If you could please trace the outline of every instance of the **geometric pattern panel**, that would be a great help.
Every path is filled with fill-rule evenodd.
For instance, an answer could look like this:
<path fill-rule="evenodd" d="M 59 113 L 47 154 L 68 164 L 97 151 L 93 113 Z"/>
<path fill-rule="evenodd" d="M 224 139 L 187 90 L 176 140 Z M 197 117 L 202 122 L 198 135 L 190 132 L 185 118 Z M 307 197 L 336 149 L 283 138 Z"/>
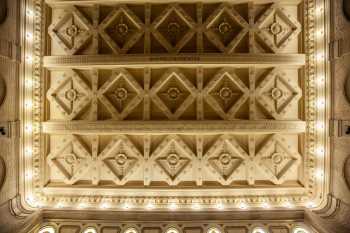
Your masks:
<path fill-rule="evenodd" d="M 58 135 L 51 135 L 51 151 L 46 160 L 49 167 L 51 184 L 62 182 L 67 185 L 81 184 L 122 186 L 132 183 L 138 187 L 157 186 L 182 186 L 185 182 L 189 186 L 230 186 L 234 185 L 247 186 L 257 185 L 268 182 L 271 188 L 277 185 L 289 183 L 295 185 L 302 180 L 301 166 L 302 158 L 298 150 L 298 135 L 265 134 L 263 135 L 205 135 L 201 136 L 191 135 L 174 135 L 162 136 L 158 135 L 140 136 L 117 135 L 105 136 L 91 136 L 77 135 L 63 138 Z"/>
<path fill-rule="evenodd" d="M 171 67 L 172 68 L 153 69 L 143 68 L 127 69 L 123 68 L 104 70 L 93 69 L 85 70 L 73 70 L 67 69 L 51 72 L 51 86 L 46 94 L 50 104 L 50 119 L 75 120 L 136 120 L 140 121 L 153 120 L 219 120 L 256 119 L 297 120 L 301 118 L 299 101 L 302 96 L 302 91 L 299 85 L 299 75 L 297 69 L 261 68 L 248 67 L 238 68 L 196 68 L 186 69 Z"/>
<path fill-rule="evenodd" d="M 225 54 L 242 53 L 283 53 L 287 52 L 299 53 L 298 44 L 294 43 L 293 39 L 298 36 L 301 31 L 301 26 L 295 15 L 298 9 L 292 6 L 273 4 L 231 4 L 227 3 L 217 4 L 194 4 L 189 3 L 183 4 L 172 3 L 168 4 L 151 4 L 146 7 L 140 4 L 132 5 L 123 4 L 119 5 L 86 7 L 82 9 L 77 7 L 62 10 L 53 8 L 52 22 L 48 30 L 52 40 L 51 55 L 64 54 L 71 55 L 76 54 L 133 54 L 168 53 L 172 54 L 185 53 L 221 53 Z"/>

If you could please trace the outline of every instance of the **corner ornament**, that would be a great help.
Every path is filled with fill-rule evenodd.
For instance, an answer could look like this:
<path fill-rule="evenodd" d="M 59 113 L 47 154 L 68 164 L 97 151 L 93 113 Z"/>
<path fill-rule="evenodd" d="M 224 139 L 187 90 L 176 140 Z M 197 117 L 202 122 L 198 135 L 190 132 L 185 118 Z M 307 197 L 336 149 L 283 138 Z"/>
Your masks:
<path fill-rule="evenodd" d="M 1 24 L 6 20 L 7 14 L 7 0 L 0 0 L 0 24 Z"/>
<path fill-rule="evenodd" d="M 350 189 L 350 157 L 349 155 L 345 162 L 344 167 L 344 178 L 346 182 L 349 189 Z"/>
<path fill-rule="evenodd" d="M 0 191 L 5 180 L 6 172 L 6 166 L 4 161 L 2 157 L 0 157 Z"/>
<path fill-rule="evenodd" d="M 1 106 L 5 97 L 6 93 L 6 86 L 5 82 L 1 76 L 0 77 L 0 106 Z"/>

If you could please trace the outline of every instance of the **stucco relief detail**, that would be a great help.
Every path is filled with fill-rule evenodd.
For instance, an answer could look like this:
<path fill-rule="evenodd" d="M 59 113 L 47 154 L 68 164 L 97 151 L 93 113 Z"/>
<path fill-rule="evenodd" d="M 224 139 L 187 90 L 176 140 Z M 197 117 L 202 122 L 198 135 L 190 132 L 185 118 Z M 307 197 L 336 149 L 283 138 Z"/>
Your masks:
<path fill-rule="evenodd" d="M 307 62 L 306 68 L 308 76 L 308 82 L 310 82 L 310 85 L 306 85 L 305 96 L 307 104 L 306 103 L 307 120 L 310 127 L 307 128 L 307 132 L 306 141 L 308 142 L 305 155 L 307 160 L 309 160 L 315 151 L 315 140 L 313 140 L 315 135 L 313 123 L 313 118 L 315 110 L 315 103 L 314 80 L 315 76 L 314 69 L 314 56 L 313 45 L 314 41 L 313 24 L 313 12 L 315 7 L 314 2 L 311 0 L 309 1 L 305 1 L 305 7 L 307 14 L 305 15 L 306 19 L 306 30 L 310 31 L 305 38 L 307 50 Z M 289 35 L 294 35 L 298 34 L 293 31 L 298 31 L 298 26 L 293 23 L 295 22 L 289 22 L 285 21 L 284 13 L 276 13 L 280 14 L 269 18 L 269 19 L 273 19 L 268 26 L 263 26 L 262 29 L 271 34 L 269 39 L 266 39 L 266 43 L 268 41 L 272 43 L 283 43 L 281 38 L 276 37 L 276 35 L 282 35 L 284 33 L 293 33 Z M 128 105 L 125 96 L 140 96 L 136 90 L 144 91 L 148 89 L 152 88 L 153 84 L 142 83 L 142 86 L 134 73 L 130 72 L 130 77 L 132 76 L 138 82 L 142 89 L 139 89 L 128 86 L 133 84 L 131 83 L 121 84 L 117 83 L 113 88 L 112 94 L 109 98 L 113 99 L 115 106 L 114 104 L 113 108 L 121 109 Z M 176 14 L 172 18 L 176 19 L 176 22 L 166 22 L 170 19 L 167 17 L 161 18 L 161 26 L 155 29 L 162 32 L 166 29 L 166 33 L 175 34 L 179 33 L 179 32 L 183 33 L 186 38 L 191 36 L 186 34 L 186 27 L 191 27 L 191 25 L 189 26 L 187 21 L 186 14 L 189 15 L 189 13 L 184 14 L 180 8 L 170 8 L 169 12 L 165 11 L 168 14 Z M 158 92 L 155 92 L 159 98 L 174 98 L 178 96 L 182 96 L 181 97 L 192 94 L 194 92 L 188 91 L 188 86 L 184 81 L 176 77 L 176 85 L 170 86 L 165 88 L 167 83 L 163 84 L 165 89 L 160 89 Z M 98 116 L 99 107 L 95 108 L 95 106 L 102 106 L 98 98 L 98 95 L 91 95 L 94 96 L 86 106 L 86 108 L 81 110 L 81 112 L 70 119 L 65 117 L 61 116 L 60 120 L 80 120 L 82 119 L 95 121 L 98 119 L 99 115 Z M 117 28 L 115 31 L 126 36 L 126 32 L 131 28 L 131 32 L 137 32 L 137 27 L 138 23 L 133 22 L 134 24 L 133 26 L 128 20 L 134 21 L 134 17 L 125 10 L 124 12 L 118 13 L 115 19 L 111 25 Z M 233 16 L 225 10 L 222 16 L 218 17 L 220 22 L 215 22 L 212 24 L 217 24 L 217 29 L 213 29 L 213 33 L 220 33 L 219 37 L 223 37 L 222 34 L 226 34 L 236 27 L 238 22 L 237 16 Z M 220 85 L 215 86 L 216 90 L 209 92 L 216 100 L 222 101 L 224 105 L 229 105 L 229 97 L 235 96 L 236 92 L 232 91 L 232 85 L 230 89 L 230 86 L 233 83 L 228 82 L 233 80 L 232 75 L 227 79 L 230 81 L 220 83 Z M 269 93 L 270 101 L 274 101 L 281 98 L 285 94 L 280 89 L 285 88 L 284 92 L 289 92 L 296 99 L 300 98 L 299 94 L 300 90 L 293 85 L 288 86 L 283 82 L 288 79 L 285 77 L 281 77 L 282 81 L 280 85 L 284 87 L 275 87 L 268 91 L 263 92 L 264 94 Z M 280 162 L 278 164 L 284 163 L 284 160 L 288 161 L 289 158 L 292 162 L 286 162 L 286 164 L 294 164 L 287 167 L 292 167 L 298 165 L 300 158 L 294 152 L 288 153 L 283 152 L 283 149 L 275 149 L 280 151 L 275 151 L 278 155 L 281 151 L 286 154 L 278 156 L 268 156 L 264 160 L 263 164 L 266 162 L 272 164 Z M 40 164 L 37 162 L 40 157 L 39 153 L 36 151 L 40 151 L 41 139 L 41 135 L 39 130 L 34 127 L 33 134 L 33 151 L 35 151 L 34 155 L 33 164 L 34 170 L 36 171 L 40 170 Z M 34 80 L 35 86 L 34 91 L 39 97 L 42 90 L 39 84 L 41 77 L 40 63 L 34 62 Z M 304 201 L 308 198 L 304 195 L 292 194 L 293 195 L 288 195 L 279 200 L 277 196 L 269 196 L 265 198 L 267 198 L 275 203 L 280 202 L 285 198 L 299 203 Z M 89 45 L 90 38 L 94 45 L 92 47 L 96 46 L 96 41 L 93 36 L 86 39 L 86 44 L 75 51 L 75 47 L 72 51 L 65 52 L 65 54 L 86 54 L 85 48 L 91 52 Z M 42 194 L 39 198 L 45 202 L 49 205 L 56 203 L 63 198 L 65 197 L 56 195 L 46 195 Z M 183 40 L 181 36 L 179 38 L 175 36 L 174 40 L 169 42 L 172 44 L 172 48 L 165 48 L 166 52 L 172 51 L 173 54 L 177 47 L 178 48 L 183 47 L 181 48 L 185 50 L 186 46 L 182 47 Z M 87 198 L 88 202 L 96 204 L 101 202 L 101 198 L 86 197 L 78 196 L 71 197 L 70 201 L 77 203 Z M 36 107 L 33 112 L 33 118 L 34 126 L 40 122 L 42 118 L 44 111 L 40 108 Z M 283 172 L 281 172 L 284 168 L 276 168 L 278 166 L 271 165 L 268 169 L 275 174 L 276 178 L 273 179 L 275 183 L 282 182 L 278 180 L 278 177 L 283 177 Z M 97 93 L 100 87 L 92 82 L 90 84 L 85 72 L 83 79 L 88 82 L 87 86 L 90 88 L 81 88 L 88 91 L 91 89 L 92 93 Z M 213 169 L 218 171 L 219 169 L 214 168 L 218 163 L 222 161 L 227 164 L 227 159 L 231 156 L 219 158 L 218 156 L 214 155 L 211 163 L 216 165 L 208 165 Z M 41 12 L 38 12 L 38 14 L 35 14 L 36 26 L 36 34 L 37 38 L 39 38 L 42 24 L 41 23 Z M 132 172 L 128 173 L 124 173 L 118 168 L 116 173 L 119 178 L 118 185 L 123 185 L 123 181 L 119 181 L 125 177 L 132 177 L 134 173 Z M 127 158 L 122 156 L 117 158 L 112 156 L 113 162 L 119 161 L 120 165 L 122 163 L 120 161 L 129 161 L 128 163 L 133 164 L 135 160 L 124 153 Z M 126 117 L 114 117 L 114 119 L 123 120 L 132 119 L 133 115 L 132 116 L 132 111 L 140 112 L 140 109 L 134 108 L 130 108 L 130 112 L 129 112 L 124 115 Z M 308 184 L 308 191 L 309 195 L 313 195 L 315 191 L 314 186 L 315 188 L 314 178 L 308 177 L 310 181 Z M 246 86 L 249 90 L 249 98 L 253 99 L 254 94 L 251 90 L 255 84 L 253 86 L 253 82 L 245 82 L 244 86 L 239 84 L 242 87 Z M 33 61 L 40 60 L 41 59 L 36 59 L 40 57 L 41 43 L 35 43 L 35 48 L 34 55 L 37 57 Z M 128 139 L 132 142 L 132 144 L 138 149 L 141 154 L 149 150 L 147 146 L 140 149 L 139 145 L 133 141 L 132 137 Z M 171 183 L 179 173 L 176 168 L 175 171 L 167 175 L 169 180 L 167 182 Z M 169 159 L 166 159 L 168 169 L 175 164 L 175 156 L 170 156 Z M 227 53 L 226 48 L 220 49 L 219 43 L 211 41 L 219 53 Z M 73 24 L 78 27 L 78 30 L 72 30 L 78 33 L 69 33 L 76 36 L 85 32 L 79 27 L 83 27 L 89 24 L 80 25 L 80 26 Z M 273 51 L 272 47 L 270 48 L 265 48 L 270 46 L 266 45 L 261 47 L 258 46 L 254 49 L 263 49 L 259 52 Z M 239 88 L 235 91 L 237 91 L 239 95 L 248 96 L 247 91 L 245 88 Z M 132 53 L 133 49 L 133 45 L 130 45 L 125 47 L 124 51 L 117 53 Z M 40 184 L 40 174 L 36 172 L 33 178 L 33 183 Z M 194 201 L 189 198 L 183 198 L 183 205 L 189 205 Z M 112 198 L 116 203 L 120 203 L 125 199 L 117 196 Z M 143 203 L 147 200 L 145 198 L 135 197 L 136 203 Z M 251 201 L 259 204 L 260 199 L 254 197 L 249 200 L 242 197 L 245 200 Z M 151 118 L 147 116 L 149 112 L 142 110 L 145 117 L 141 119 L 146 121 Z M 178 73 L 182 73 L 185 78 L 189 80 L 187 73 L 182 71 L 177 73 L 177 76 L 183 76 L 178 74 Z M 180 157 L 180 161 L 186 164 L 188 157 Z M 201 154 L 193 148 L 193 144 L 189 146 L 193 153 Z M 233 197 L 228 197 L 227 201 L 232 203 L 236 203 Z M 40 1 L 36 1 L 37 10 L 41 9 L 41 5 Z M 166 36 L 163 35 L 163 44 L 167 44 L 164 41 L 167 40 L 172 40 Z M 145 96 L 149 99 L 146 102 L 153 103 L 152 96 Z M 196 83 L 192 83 L 193 87 L 200 89 L 198 83 L 202 83 L 200 82 Z M 93 21 L 90 16 L 85 16 L 91 25 Z M 54 108 L 60 109 L 59 107 L 53 105 L 55 101 L 53 100 L 49 100 Z M 192 102 L 200 105 L 201 102 L 197 97 L 195 101 Z M 163 163 L 163 168 L 159 164 L 154 164 L 164 171 L 165 166 Z M 307 164 L 308 168 L 311 168 L 315 165 L 311 162 Z M 287 47 L 292 44 L 291 40 L 286 39 L 287 43 Z M 250 102 L 247 106 L 251 107 L 256 105 L 256 103 Z M 241 47 L 233 47 L 234 53 L 240 50 L 235 48 L 243 48 Z M 264 103 L 258 103 L 260 108 L 264 108 Z M 197 180 L 198 185 L 202 182 L 200 176 Z M 208 199 L 202 199 L 209 202 L 214 199 L 209 197 Z M 195 113 L 199 113 L 199 120 L 203 114 L 199 111 Z M 111 115 L 107 117 L 103 116 L 103 119 L 111 119 Z M 237 161 L 237 157 L 230 157 L 233 161 Z M 223 174 L 227 177 L 230 177 L 230 172 Z M 147 52 L 151 52 L 148 47 L 143 50 Z M 249 38 L 253 38 L 252 32 L 247 32 L 251 37 Z M 278 53 L 283 51 L 282 47 L 278 49 Z M 93 53 L 97 53 L 98 49 L 95 47 Z M 96 34 L 95 30 L 97 25 L 95 25 L 95 29 L 90 31 Z M 37 103 L 34 103 L 34 106 L 43 106 Z M 237 171 L 230 166 L 229 170 Z M 248 115 L 254 116 L 253 110 L 252 115 L 250 111 Z M 161 163 L 165 162 L 165 158 L 161 158 L 162 162 Z M 175 149 L 173 155 L 179 152 Z M 169 200 L 164 200 L 164 203 L 169 203 Z M 84 110 L 89 109 L 88 115 Z M 185 168 L 189 168 L 190 165 L 186 165 L 185 164 Z M 248 183 L 252 183 L 252 180 L 247 180 Z M 59 45 L 64 51 L 63 45 Z M 104 51 L 105 53 L 109 53 L 112 51 L 108 50 L 108 52 Z M 235 74 L 240 78 L 241 74 Z M 295 104 L 296 100 L 292 100 L 293 104 Z M 236 165 L 233 165 L 233 167 L 240 168 Z M 148 43 L 146 38 L 145 43 L 146 45 Z M 276 118 L 270 115 L 269 118 Z M 91 151 L 89 148 L 88 151 L 91 155 Z M 200 144 L 200 140 L 195 143 Z M 201 49 L 200 44 L 197 48 Z M 181 167 L 180 171 L 185 170 Z M 270 13 L 276 11 L 270 10 Z M 248 48 L 252 48 L 256 46 L 251 46 Z M 194 93 L 199 92 L 196 89 Z M 141 103 L 147 106 L 147 103 Z M 221 121 L 223 117 L 221 115 L 220 119 Z M 171 107 L 167 106 L 167 108 L 172 109 Z M 153 146 L 155 145 L 150 145 L 150 149 Z M 229 43 L 230 45 L 231 41 L 228 39 Z M 164 45 L 160 46 L 164 49 Z M 236 81 L 233 85 L 237 85 Z M 157 41 L 159 42 L 160 35 Z M 54 85 L 50 88 L 55 88 Z M 80 99 L 83 96 L 79 95 Z M 152 23 L 148 21 L 149 25 Z M 54 142 L 55 138 L 51 140 Z M 65 181 L 70 182 L 69 179 Z M 188 11 L 185 8 L 184 11 Z M 165 25 L 168 24 L 165 29 Z M 164 112 L 162 109 L 162 115 Z M 55 153 L 52 150 L 51 153 Z M 65 173 L 63 170 L 61 173 Z M 78 180 L 75 182 L 79 182 L 79 178 Z M 215 75 L 215 71 L 214 73 L 213 78 Z M 168 117 L 165 119 L 169 120 Z M 146 15 L 148 14 L 146 10 Z M 283 36 L 283 41 L 285 38 Z M 110 50 L 110 46 L 108 45 L 108 46 Z M 224 85 L 228 83 L 229 85 Z M 68 96 L 73 96 L 69 94 Z M 123 154 L 122 152 L 118 154 Z M 238 163 L 240 162 L 238 158 Z M 36 189 L 33 187 L 34 191 Z M 216 112 L 217 115 L 217 111 L 212 111 Z M 197 115 L 194 116 L 197 118 Z M 241 23 L 243 24 L 243 20 Z M 281 24 L 285 24 L 284 26 Z M 128 47 L 130 46 L 130 50 Z M 142 153 L 142 149 L 144 150 Z M 293 32 L 289 31 L 292 30 Z M 187 41 L 190 42 L 191 40 Z M 135 45 L 138 43 L 133 44 Z M 156 34 L 152 32 L 151 33 Z M 74 82 L 73 85 L 74 88 Z"/>

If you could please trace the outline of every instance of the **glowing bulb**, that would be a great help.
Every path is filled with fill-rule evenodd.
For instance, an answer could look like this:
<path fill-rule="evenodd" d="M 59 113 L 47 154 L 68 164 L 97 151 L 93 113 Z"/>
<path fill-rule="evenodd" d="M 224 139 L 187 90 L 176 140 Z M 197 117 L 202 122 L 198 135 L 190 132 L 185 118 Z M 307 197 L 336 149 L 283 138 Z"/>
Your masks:
<path fill-rule="evenodd" d="M 283 206 L 286 208 L 293 208 L 293 204 L 290 202 L 285 202 L 284 204 L 283 202 Z"/>
<path fill-rule="evenodd" d="M 225 209 L 225 208 L 224 204 L 220 202 L 221 203 L 217 203 L 216 205 L 216 209 L 221 210 Z"/>
<path fill-rule="evenodd" d="M 169 205 L 169 209 L 172 210 L 176 210 L 178 207 L 176 203 L 172 203 Z"/>
<path fill-rule="evenodd" d="M 80 203 L 78 206 L 79 209 L 82 209 L 87 208 L 87 203 L 86 203 L 82 202 L 84 203 Z"/>
<path fill-rule="evenodd" d="M 61 202 L 60 202 L 56 204 L 55 208 L 63 208 L 64 206 L 65 205 Z"/>
<path fill-rule="evenodd" d="M 252 232 L 253 233 L 266 233 L 266 231 L 262 228 L 254 228 Z"/>
<path fill-rule="evenodd" d="M 322 99 L 321 99 L 317 101 L 317 106 L 319 109 L 323 109 L 325 106 L 325 101 Z"/>
<path fill-rule="evenodd" d="M 109 203 L 105 203 L 107 202 L 103 203 L 100 205 L 100 208 L 105 209 L 111 208 L 110 207 Z"/>
<path fill-rule="evenodd" d="M 262 208 L 267 209 L 271 208 L 272 207 L 268 204 L 270 203 L 265 202 L 263 203 L 262 204 Z"/>
<path fill-rule="evenodd" d="M 242 202 L 239 204 L 239 208 L 244 210 L 245 209 L 249 208 L 248 207 L 248 205 L 246 203 Z"/>
<path fill-rule="evenodd" d="M 26 100 L 25 103 L 25 108 L 27 109 L 31 109 L 33 105 L 32 101 L 30 100 Z"/>
<path fill-rule="evenodd" d="M 33 61 L 33 57 L 31 55 L 27 55 L 26 57 L 26 61 L 29 63 L 31 63 Z"/>
<path fill-rule="evenodd" d="M 151 202 L 150 202 L 146 205 L 146 209 L 150 210 L 155 209 L 155 205 Z"/>
<path fill-rule="evenodd" d="M 200 210 L 201 209 L 201 205 L 199 203 L 195 203 L 192 205 L 192 209 L 195 210 Z"/>
<path fill-rule="evenodd" d="M 318 157 L 323 157 L 324 153 L 324 148 L 320 146 L 320 147 L 317 148 L 316 152 Z"/>
<path fill-rule="evenodd" d="M 33 85 L 33 81 L 31 79 L 27 79 L 25 82 L 25 86 L 28 88 L 31 88 Z"/>
<path fill-rule="evenodd" d="M 33 38 L 33 34 L 29 32 L 26 33 L 26 37 L 28 40 L 32 40 Z"/>
<path fill-rule="evenodd" d="M 316 56 L 317 60 L 319 60 L 323 61 L 324 59 L 324 53 L 323 52 L 319 52 Z"/>
<path fill-rule="evenodd" d="M 323 171 L 321 170 L 316 170 L 315 173 L 315 177 L 319 179 L 322 179 L 324 175 Z"/>
<path fill-rule="evenodd" d="M 310 208 L 315 208 L 316 206 L 316 204 L 314 202 L 310 201 L 306 203 L 306 207 L 312 209 Z"/>
<path fill-rule="evenodd" d="M 33 128 L 32 124 L 27 124 L 25 127 L 25 131 L 28 133 L 32 132 Z"/>
<path fill-rule="evenodd" d="M 96 229 L 92 227 L 89 227 L 85 229 L 82 233 L 97 233 L 97 230 Z"/>
<path fill-rule="evenodd" d="M 33 174 L 32 171 L 27 171 L 25 174 L 26 181 L 27 180 L 31 180 L 33 178 Z"/>
<path fill-rule="evenodd" d="M 124 203 L 122 207 L 124 210 L 127 210 L 132 208 L 132 205 L 129 203 Z"/>
<path fill-rule="evenodd" d="M 51 226 L 46 226 L 42 228 L 41 228 L 38 233 L 55 233 L 56 232 L 54 228 Z"/>
<path fill-rule="evenodd" d="M 26 147 L 25 152 L 25 156 L 26 156 L 30 157 L 32 155 L 33 151 L 31 147 Z"/>
<path fill-rule="evenodd" d="M 29 9 L 26 11 L 26 15 L 30 17 L 34 15 L 32 10 Z"/>
<path fill-rule="evenodd" d="M 324 128 L 324 123 L 322 122 L 317 122 L 316 126 L 318 130 L 323 130 Z"/>

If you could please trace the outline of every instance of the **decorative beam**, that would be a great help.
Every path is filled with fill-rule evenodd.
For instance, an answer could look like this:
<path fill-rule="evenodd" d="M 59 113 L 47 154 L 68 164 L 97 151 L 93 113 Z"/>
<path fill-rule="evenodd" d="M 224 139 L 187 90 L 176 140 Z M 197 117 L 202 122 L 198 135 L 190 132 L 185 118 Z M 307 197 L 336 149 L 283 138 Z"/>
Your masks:
<path fill-rule="evenodd" d="M 192 54 L 164 55 L 157 54 L 155 55 L 126 55 L 122 56 L 118 55 L 86 55 L 64 56 L 48 56 L 44 57 L 43 62 L 44 67 L 49 68 L 114 68 L 123 66 L 124 67 L 143 67 L 182 66 L 191 67 L 200 65 L 213 66 L 227 66 L 238 67 L 251 66 L 253 65 L 257 67 L 280 66 L 297 66 L 297 67 L 305 65 L 305 54 L 259 54 L 259 56 L 252 54 L 235 54 L 231 55 L 215 54 Z"/>
<path fill-rule="evenodd" d="M 135 0 L 45 0 L 46 3 L 50 5 L 83 5 L 102 4 L 100 3 L 107 4 L 114 4 L 119 3 L 117 4 L 128 3 L 136 3 L 139 1 Z M 298 4 L 303 0 L 279 0 L 278 2 L 282 4 Z M 254 0 L 254 3 L 261 4 L 271 3 L 271 0 Z M 149 0 L 148 3 L 168 3 L 168 1 L 164 0 Z M 235 0 L 234 2 L 235 4 L 246 3 L 252 0 Z M 207 3 L 217 3 L 217 0 L 202 0 L 202 2 Z M 186 0 L 180 0 L 179 3 L 188 3 L 188 1 Z M 222 2 L 232 2 L 232 0 L 222 0 Z"/>
<path fill-rule="evenodd" d="M 257 120 L 253 121 L 249 120 L 237 120 L 233 121 L 151 121 L 74 121 L 70 122 L 54 121 L 42 122 L 42 129 L 43 133 L 52 134 L 75 134 L 94 135 L 133 134 L 137 135 L 150 134 L 193 134 L 197 135 L 216 134 L 262 134 L 273 133 L 292 134 L 305 132 L 306 128 L 306 123 L 303 121 L 281 121 Z"/>

